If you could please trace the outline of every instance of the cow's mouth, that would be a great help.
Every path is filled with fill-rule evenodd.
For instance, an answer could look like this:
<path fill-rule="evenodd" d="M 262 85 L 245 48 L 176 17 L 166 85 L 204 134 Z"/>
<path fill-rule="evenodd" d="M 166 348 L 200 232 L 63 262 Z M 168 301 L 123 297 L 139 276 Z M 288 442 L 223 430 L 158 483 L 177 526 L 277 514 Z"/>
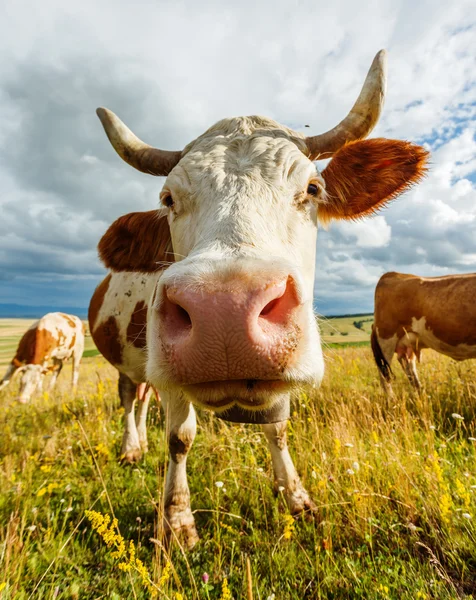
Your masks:
<path fill-rule="evenodd" d="M 183 390 L 197 403 L 213 410 L 219 410 L 227 408 L 236 404 L 247 410 L 260 410 L 271 405 L 282 394 L 290 391 L 292 386 L 289 382 L 281 380 L 239 379 L 235 380 L 213 381 L 196 383 L 183 386 Z"/>

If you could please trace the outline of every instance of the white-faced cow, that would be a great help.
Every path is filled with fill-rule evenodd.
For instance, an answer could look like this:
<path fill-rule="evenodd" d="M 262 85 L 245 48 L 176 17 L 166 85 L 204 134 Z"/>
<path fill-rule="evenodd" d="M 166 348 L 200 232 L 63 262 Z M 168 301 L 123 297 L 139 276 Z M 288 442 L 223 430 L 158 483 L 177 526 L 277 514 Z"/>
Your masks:
<path fill-rule="evenodd" d="M 391 369 L 391 362 L 395 353 L 410 382 L 416 389 L 421 389 L 416 366 L 422 349 L 430 348 L 457 360 L 476 358 L 476 274 L 456 275 L 426 278 L 413 275 L 391 272 L 383 275 L 377 285 L 375 293 L 375 311 L 371 337 L 372 348 L 384 389 L 390 393 Z"/>
<path fill-rule="evenodd" d="M 127 163 L 148 174 L 167 176 L 161 195 L 162 210 L 125 215 L 112 224 L 98 246 L 103 263 L 112 271 L 94 294 L 90 330 L 103 354 L 130 380 L 129 389 L 144 381 L 159 389 L 165 406 L 170 456 L 165 495 L 165 528 L 182 534 L 190 547 L 197 539 L 186 474 L 186 459 L 196 432 L 195 404 L 229 420 L 262 423 L 271 451 L 276 484 L 282 487 L 292 514 L 315 508 L 299 478 L 288 451 L 285 432 L 291 391 L 318 385 L 324 370 L 319 334 L 313 312 L 313 296 L 317 223 L 338 219 L 354 219 L 372 213 L 421 178 L 428 153 L 423 148 L 403 141 L 380 139 L 364 140 L 379 118 L 385 91 L 385 52 L 380 52 L 375 58 L 360 95 L 348 116 L 332 130 L 309 138 L 262 116 L 225 118 L 178 152 L 160 150 L 144 144 L 110 111 L 100 108 L 97 113 L 114 148 Z M 314 159 L 334 157 L 322 173 L 317 170 Z"/>
<path fill-rule="evenodd" d="M 15 356 L 9 366 L 0 386 L 0 390 L 6 388 L 13 376 L 22 373 L 18 400 L 22 403 L 27 403 L 36 390 L 41 391 L 44 375 L 52 372 L 49 388 L 53 389 L 64 362 L 69 359 L 73 359 L 72 376 L 73 389 L 77 385 L 80 364 L 84 349 L 84 327 L 82 321 L 76 316 L 57 312 L 45 315 L 28 329 L 20 340 Z"/>

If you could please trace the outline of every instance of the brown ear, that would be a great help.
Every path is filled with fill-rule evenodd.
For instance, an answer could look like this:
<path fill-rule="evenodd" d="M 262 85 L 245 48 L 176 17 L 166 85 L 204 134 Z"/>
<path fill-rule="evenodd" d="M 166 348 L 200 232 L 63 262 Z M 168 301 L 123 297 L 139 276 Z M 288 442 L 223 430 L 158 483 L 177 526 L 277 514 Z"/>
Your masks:
<path fill-rule="evenodd" d="M 403 141 L 376 138 L 349 143 L 337 152 L 322 174 L 326 184 L 326 202 L 319 206 L 319 219 L 325 222 L 334 219 L 355 219 L 375 212 L 422 179 L 426 173 L 429 154 L 423 147 Z"/>
<path fill-rule="evenodd" d="M 124 271 L 155 272 L 164 267 L 164 262 L 169 263 L 174 261 L 174 257 L 167 217 L 167 212 L 163 210 L 153 210 L 151 211 L 130 213 L 119 218 L 111 225 L 100 241 L 98 247 L 99 256 L 106 267 L 114 271 Z"/>

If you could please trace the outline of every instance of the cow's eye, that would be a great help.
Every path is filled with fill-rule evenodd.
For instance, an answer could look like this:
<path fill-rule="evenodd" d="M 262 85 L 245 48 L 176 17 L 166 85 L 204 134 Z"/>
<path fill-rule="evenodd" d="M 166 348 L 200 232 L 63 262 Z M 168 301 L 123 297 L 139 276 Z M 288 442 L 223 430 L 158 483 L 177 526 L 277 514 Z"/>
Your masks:
<path fill-rule="evenodd" d="M 169 194 L 162 198 L 162 204 L 167 207 L 169 208 L 173 207 L 174 203 L 174 201 L 171 195 Z"/>
<path fill-rule="evenodd" d="M 318 195 L 319 189 L 317 185 L 315 184 L 309 184 L 307 190 L 307 192 L 309 195 L 316 196 Z"/>

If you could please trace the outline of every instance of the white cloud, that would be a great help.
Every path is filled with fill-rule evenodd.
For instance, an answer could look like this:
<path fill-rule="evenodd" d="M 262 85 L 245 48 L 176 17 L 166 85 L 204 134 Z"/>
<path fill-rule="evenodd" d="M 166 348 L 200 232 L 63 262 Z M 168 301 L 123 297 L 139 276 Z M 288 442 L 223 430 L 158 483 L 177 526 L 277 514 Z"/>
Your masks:
<path fill-rule="evenodd" d="M 388 225 L 384 216 L 376 216 L 376 217 L 356 222 L 352 221 L 348 221 L 340 222 L 335 225 L 344 238 L 351 244 L 354 240 L 357 247 L 364 248 L 375 248 L 385 246 L 389 243 L 391 236 L 391 227 Z"/>

